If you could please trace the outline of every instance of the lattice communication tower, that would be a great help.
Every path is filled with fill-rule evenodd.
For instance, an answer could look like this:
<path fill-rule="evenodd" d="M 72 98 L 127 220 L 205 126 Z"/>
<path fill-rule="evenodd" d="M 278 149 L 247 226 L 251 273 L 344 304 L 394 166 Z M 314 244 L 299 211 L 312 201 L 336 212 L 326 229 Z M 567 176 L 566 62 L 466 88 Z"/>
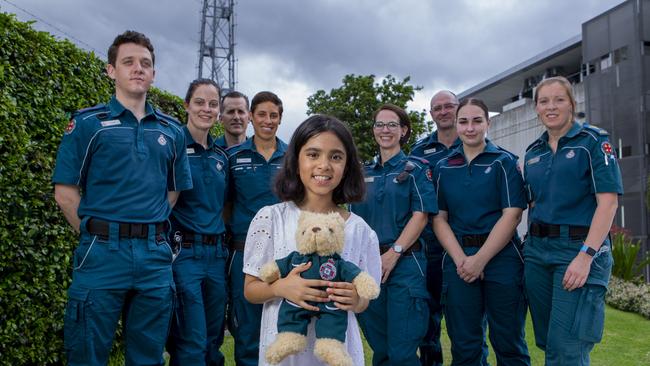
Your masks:
<path fill-rule="evenodd" d="M 235 27 L 234 16 L 234 0 L 203 0 L 202 10 L 199 52 L 198 75 L 199 78 L 208 78 L 214 80 L 220 87 L 222 91 L 222 95 L 235 89 L 236 82 L 235 77 L 234 34 Z"/>

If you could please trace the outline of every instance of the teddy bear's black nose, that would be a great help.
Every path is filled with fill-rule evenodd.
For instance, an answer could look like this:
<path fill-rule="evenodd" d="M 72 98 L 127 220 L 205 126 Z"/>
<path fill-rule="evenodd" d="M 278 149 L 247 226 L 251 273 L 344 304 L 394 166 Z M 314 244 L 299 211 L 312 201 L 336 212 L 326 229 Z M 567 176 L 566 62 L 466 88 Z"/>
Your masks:
<path fill-rule="evenodd" d="M 313 227 L 312 230 L 315 234 L 316 233 L 320 231 L 322 229 L 318 227 Z"/>

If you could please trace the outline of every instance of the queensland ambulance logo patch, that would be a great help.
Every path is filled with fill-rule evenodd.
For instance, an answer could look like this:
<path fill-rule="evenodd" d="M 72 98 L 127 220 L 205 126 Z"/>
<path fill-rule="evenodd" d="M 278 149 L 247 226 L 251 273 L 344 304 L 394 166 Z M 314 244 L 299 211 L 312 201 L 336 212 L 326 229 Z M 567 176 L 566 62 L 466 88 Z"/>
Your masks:
<path fill-rule="evenodd" d="M 336 277 L 337 271 L 334 260 L 332 259 L 328 259 L 328 261 L 322 264 L 319 269 L 319 272 L 321 279 L 329 281 L 333 280 Z"/>
<path fill-rule="evenodd" d="M 67 135 L 71 134 L 74 130 L 76 126 L 76 123 L 74 119 L 71 119 L 67 125 L 64 131 L 65 134 Z"/>
<path fill-rule="evenodd" d="M 160 134 L 159 138 L 157 140 L 160 145 L 163 146 L 167 144 L 167 141 L 163 134 Z"/>
<path fill-rule="evenodd" d="M 575 157 L 575 151 L 572 149 L 565 155 L 567 159 L 571 159 Z"/>
<path fill-rule="evenodd" d="M 432 173 L 431 169 L 427 169 L 425 174 L 427 179 L 430 181 L 432 181 Z"/>
<path fill-rule="evenodd" d="M 614 155 L 614 150 L 612 146 L 609 142 L 606 141 L 601 144 L 601 149 L 606 156 L 609 157 Z"/>

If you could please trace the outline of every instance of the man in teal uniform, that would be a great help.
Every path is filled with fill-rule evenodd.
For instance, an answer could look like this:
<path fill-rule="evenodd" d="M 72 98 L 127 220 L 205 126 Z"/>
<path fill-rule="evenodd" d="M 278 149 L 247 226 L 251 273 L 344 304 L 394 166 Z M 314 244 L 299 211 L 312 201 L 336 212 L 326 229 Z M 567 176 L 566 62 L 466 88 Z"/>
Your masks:
<path fill-rule="evenodd" d="M 440 341 L 441 330 L 442 310 L 440 303 L 440 297 L 442 286 L 442 259 L 443 249 L 434 234 L 431 225 L 427 225 L 423 231 L 422 237 L 425 242 L 425 251 L 427 259 L 427 289 L 431 296 L 429 306 L 430 314 L 427 334 L 419 347 L 421 366 L 441 366 L 443 362 L 442 349 Z M 426 159 L 429 163 L 430 169 L 433 170 L 438 161 L 448 156 L 449 152 L 461 144 L 455 129 L 456 111 L 458 101 L 455 94 L 447 90 L 443 90 L 432 96 L 430 114 L 437 128 L 432 134 L 418 141 L 411 149 L 411 155 Z"/>
<path fill-rule="evenodd" d="M 115 83 L 115 94 L 107 105 L 100 105 L 76 113 L 67 127 L 59 149 L 53 179 L 56 200 L 73 229 L 80 232 L 80 243 L 74 254 L 72 283 L 69 289 L 64 325 L 64 342 L 69 365 L 98 365 L 107 363 L 116 327 L 122 313 L 124 317 L 127 365 L 164 365 L 162 356 L 172 310 L 174 287 L 172 275 L 172 249 L 167 241 L 168 217 L 179 192 L 193 187 L 185 147 L 185 137 L 177 121 L 155 110 L 146 101 L 147 92 L 154 78 L 154 51 L 149 39 L 141 33 L 128 31 L 116 37 L 108 52 L 107 74 Z"/>
<path fill-rule="evenodd" d="M 238 366 L 258 364 L 260 322 L 261 322 L 262 305 L 249 303 L 244 297 L 243 251 L 249 225 L 258 210 L 265 206 L 278 203 L 278 199 L 272 191 L 272 181 L 281 167 L 287 147 L 285 143 L 275 136 L 281 120 L 283 109 L 281 100 L 272 92 L 265 91 L 255 94 L 251 104 L 251 117 L 254 129 L 254 135 L 241 144 L 227 149 L 231 179 L 229 199 L 231 200 L 232 210 L 229 221 L 230 241 L 229 246 L 231 254 L 229 272 L 230 304 L 228 312 L 228 326 L 235 339 L 235 359 Z"/>
<path fill-rule="evenodd" d="M 231 91 L 224 96 L 220 105 L 220 120 L 225 134 L 214 141 L 216 145 L 224 149 L 242 143 L 246 140 L 246 132 L 249 121 L 249 101 L 247 96 L 237 91 Z"/>

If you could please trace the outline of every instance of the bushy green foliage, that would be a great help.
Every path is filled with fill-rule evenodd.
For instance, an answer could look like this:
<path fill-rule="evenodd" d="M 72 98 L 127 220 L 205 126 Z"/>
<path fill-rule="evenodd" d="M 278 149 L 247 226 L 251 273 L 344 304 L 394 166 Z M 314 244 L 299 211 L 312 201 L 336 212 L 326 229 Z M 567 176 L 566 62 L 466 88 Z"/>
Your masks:
<path fill-rule="evenodd" d="M 641 315 L 650 320 L 650 284 L 644 283 L 636 283 L 624 280 L 613 275 L 610 280 L 606 301 L 609 305 L 623 311 L 633 312 Z"/>
<path fill-rule="evenodd" d="M 55 39 L 47 33 L 33 30 L 29 24 L 17 21 L 13 15 L 0 12 L 0 186 L 3 192 L 0 201 L 0 365 L 43 365 L 63 363 L 63 319 L 67 288 L 71 278 L 71 256 L 77 239 L 54 202 L 51 178 L 58 146 L 65 127 L 73 111 L 107 101 L 113 91 L 112 83 L 105 75 L 103 62 L 93 55 L 79 49 L 68 41 Z M 152 91 L 152 101 L 168 113 L 180 118 L 185 118 L 180 99 L 163 92 Z"/>
<path fill-rule="evenodd" d="M 650 257 L 647 253 L 639 260 L 639 255 L 641 248 L 640 240 L 635 242 L 628 238 L 627 234 L 623 231 L 616 231 L 613 233 L 612 246 L 612 254 L 614 262 L 612 270 L 612 274 L 624 280 L 629 281 L 638 280 L 642 275 L 643 268 L 650 263 Z"/>
<path fill-rule="evenodd" d="M 373 136 L 372 126 L 373 124 L 372 115 L 382 104 L 392 103 L 406 110 L 406 104 L 413 99 L 415 91 L 421 89 L 408 84 L 411 78 L 407 77 L 400 81 L 389 75 L 382 79 L 380 83 L 376 82 L 374 75 L 363 76 L 350 74 L 345 76 L 341 87 L 333 89 L 328 94 L 323 90 L 319 90 L 307 99 L 308 114 L 318 113 L 332 115 L 349 125 L 362 159 L 368 161 L 377 153 L 377 146 Z M 431 125 L 425 122 L 426 113 L 422 111 L 408 111 L 412 127 L 412 133 L 409 141 L 405 146 L 405 150 L 422 134 L 431 130 Z"/>

